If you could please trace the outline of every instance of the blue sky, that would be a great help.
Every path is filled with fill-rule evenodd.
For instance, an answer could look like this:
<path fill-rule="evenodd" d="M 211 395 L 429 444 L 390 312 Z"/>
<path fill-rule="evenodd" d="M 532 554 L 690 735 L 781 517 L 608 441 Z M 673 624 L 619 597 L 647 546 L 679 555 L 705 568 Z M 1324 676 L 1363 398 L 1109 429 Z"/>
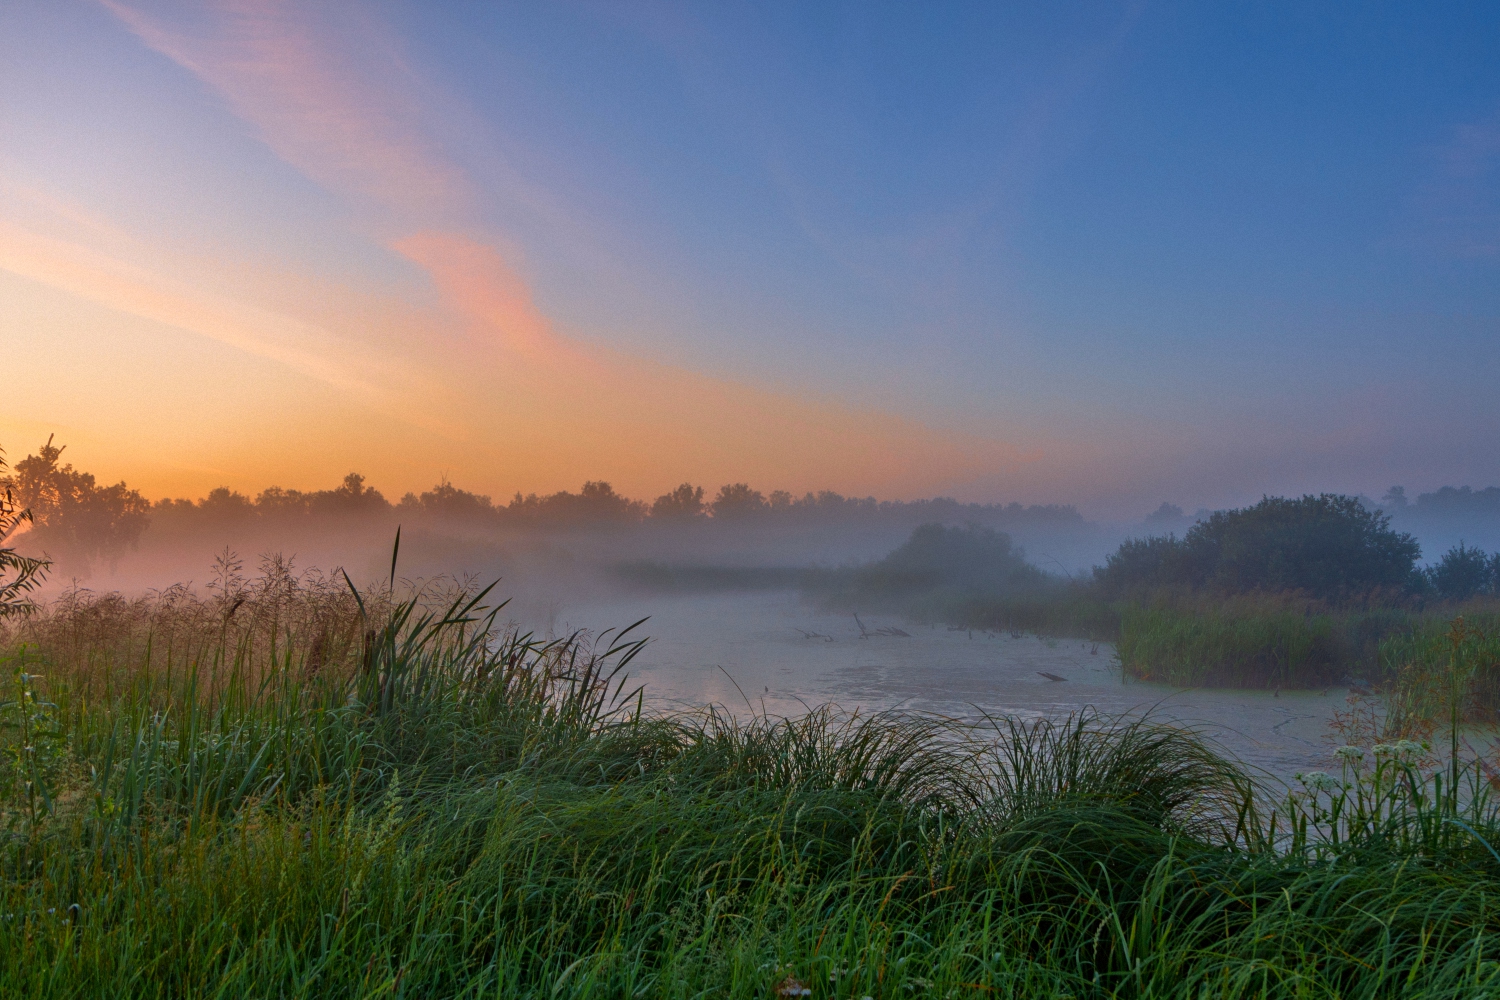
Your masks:
<path fill-rule="evenodd" d="M 202 361 L 239 396 L 274 384 L 283 413 L 309 413 L 307 378 L 334 388 L 315 405 L 331 432 L 323 445 L 275 438 L 299 476 L 327 478 L 347 464 L 418 486 L 444 472 L 492 490 L 557 488 L 605 473 L 642 495 L 687 479 L 753 478 L 760 487 L 1077 502 L 1100 517 L 1140 514 L 1162 500 L 1217 507 L 1279 492 L 1500 483 L 1500 301 L 1500 10 L 1482 5 L 518 4 L 43 4 L 32 0 L 0 12 L 0 151 L 0 208 L 20 238 L 67 243 L 68 266 L 13 252 L 0 300 L 81 352 L 107 346 L 149 372 L 164 358 L 237 350 L 254 361 Z M 24 356 L 38 388 L 0 407 L 4 444 L 59 421 L 129 478 L 184 491 L 273 472 L 272 460 L 245 461 L 281 424 L 182 427 L 170 406 L 134 418 L 153 446 L 132 445 L 102 414 L 141 399 L 100 400 L 100 378 L 80 379 L 39 354 Z M 427 390 L 520 367 L 534 386 L 598 378 L 593 414 L 548 409 L 549 391 L 505 409 L 477 389 L 434 414 L 414 388 L 382 412 L 382 439 L 361 431 L 391 372 L 419 368 Z M 474 271 L 456 279 L 451 241 L 439 261 L 409 240 L 436 231 L 482 249 L 525 289 L 525 319 L 561 345 L 520 362 L 504 354 L 513 321 L 485 312 Z M 81 260 L 137 261 L 148 247 L 147 283 L 220 310 L 143 308 L 80 272 Z M 481 320 L 504 330 L 482 362 L 470 353 Z M 319 331 L 286 339 L 271 315 Z M 728 391 L 743 409 L 701 418 Z"/>

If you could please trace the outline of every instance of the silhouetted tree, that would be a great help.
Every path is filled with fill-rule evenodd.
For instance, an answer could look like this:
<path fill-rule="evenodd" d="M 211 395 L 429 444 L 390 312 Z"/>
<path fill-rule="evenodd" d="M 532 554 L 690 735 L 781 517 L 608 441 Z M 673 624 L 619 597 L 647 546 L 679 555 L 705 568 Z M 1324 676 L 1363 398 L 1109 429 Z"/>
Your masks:
<path fill-rule="evenodd" d="M 734 519 L 746 517 L 766 509 L 767 504 L 763 495 L 744 483 L 735 483 L 722 486 L 711 506 L 714 518 Z"/>
<path fill-rule="evenodd" d="M 1493 559 L 1480 549 L 1466 546 L 1462 543 L 1446 552 L 1440 561 L 1428 570 L 1428 576 L 1439 596 L 1449 600 L 1461 601 L 1480 594 L 1495 592 L 1500 581 L 1496 579 L 1495 570 L 1500 558 Z"/>
<path fill-rule="evenodd" d="M 1500 487 L 1490 487 L 1480 490 L 1465 486 L 1460 487 L 1444 486 L 1431 493 L 1419 494 L 1412 508 L 1411 513 L 1428 518 L 1440 517 L 1469 516 L 1495 517 L 1500 514 Z"/>
<path fill-rule="evenodd" d="M 1181 526 L 1188 519 L 1182 508 L 1168 502 L 1164 502 L 1154 511 L 1145 517 L 1143 524 L 1149 528 L 1170 530 Z"/>
<path fill-rule="evenodd" d="M 257 505 L 244 495 L 225 487 L 219 487 L 214 489 L 196 505 L 202 519 L 217 527 L 242 525 L 252 520 L 258 514 Z"/>
<path fill-rule="evenodd" d="M 615 492 L 611 484 L 604 481 L 584 482 L 579 495 L 579 509 L 585 520 L 614 521 L 637 520 L 644 512 L 644 505 L 637 501 L 633 501 Z"/>
<path fill-rule="evenodd" d="M 640 520 L 646 513 L 645 505 L 617 494 L 609 483 L 604 481 L 590 481 L 585 483 L 578 494 L 563 491 L 545 496 L 530 494 L 524 497 L 518 492 L 505 510 L 508 517 L 521 522 L 563 525 L 567 524 L 618 523 Z"/>
<path fill-rule="evenodd" d="M 1415 566 L 1421 550 L 1413 536 L 1389 529 L 1389 516 L 1365 508 L 1358 498 L 1332 494 L 1296 498 L 1265 498 L 1251 508 L 1215 514 L 1189 531 L 1185 539 L 1197 565 L 1212 565 L 1210 582 L 1225 591 L 1302 590 L 1326 599 L 1383 588 L 1405 589 L 1419 582 Z"/>
<path fill-rule="evenodd" d="M 481 495 L 455 487 L 445 479 L 431 490 L 419 494 L 407 493 L 398 505 L 401 511 L 419 512 L 434 517 L 454 522 L 493 523 L 498 516 L 496 508 L 488 495 Z"/>
<path fill-rule="evenodd" d="M 93 475 L 59 463 L 64 447 L 53 446 L 51 436 L 38 453 L 16 463 L 14 476 L 7 483 L 20 506 L 30 509 L 33 519 L 36 545 L 72 563 L 80 575 L 86 575 L 93 560 L 103 558 L 113 562 L 128 548 L 133 548 L 149 522 L 150 504 L 142 495 L 122 482 L 109 486 L 99 486 Z"/>
<path fill-rule="evenodd" d="M 702 517 L 705 513 L 704 488 L 700 486 L 696 487 L 684 482 L 672 491 L 656 498 L 650 509 L 650 516 L 655 519 L 670 520 L 688 520 Z"/>
<path fill-rule="evenodd" d="M 915 529 L 907 541 L 881 560 L 856 571 L 855 591 L 877 596 L 892 596 L 942 588 L 957 589 L 972 593 L 1002 593 L 1044 585 L 1050 581 L 1045 572 L 1025 561 L 1024 550 L 1014 546 L 1008 535 L 977 525 L 946 527 L 940 524 L 927 524 Z"/>
<path fill-rule="evenodd" d="M 316 515 L 344 517 L 377 514 L 388 511 L 391 506 L 379 491 L 365 486 L 365 476 L 351 472 L 345 476 L 341 485 L 331 490 L 317 491 L 307 495 L 308 512 Z"/>
<path fill-rule="evenodd" d="M 256 514 L 263 518 L 272 519 L 283 519 L 305 514 L 307 510 L 307 495 L 301 491 L 272 486 L 264 489 L 256 496 L 253 505 Z"/>
<path fill-rule="evenodd" d="M 1104 591 L 1118 595 L 1139 588 L 1180 586 L 1229 592 L 1298 590 L 1326 599 L 1347 597 L 1380 589 L 1409 589 L 1423 583 L 1415 564 L 1421 550 L 1411 535 L 1390 530 L 1388 515 L 1366 509 L 1358 498 L 1332 494 L 1294 498 L 1267 497 L 1253 507 L 1214 513 L 1193 526 L 1182 540 L 1170 537 L 1128 541 L 1095 574 Z"/>

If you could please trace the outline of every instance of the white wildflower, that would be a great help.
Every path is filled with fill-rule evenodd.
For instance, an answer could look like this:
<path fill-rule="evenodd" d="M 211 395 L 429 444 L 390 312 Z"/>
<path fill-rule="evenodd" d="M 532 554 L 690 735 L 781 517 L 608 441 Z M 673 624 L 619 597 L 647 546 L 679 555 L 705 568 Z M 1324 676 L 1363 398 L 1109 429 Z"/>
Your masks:
<path fill-rule="evenodd" d="M 1303 774 L 1298 774 L 1297 778 L 1308 788 L 1315 791 L 1331 791 L 1341 787 L 1340 783 L 1332 776 L 1322 771 L 1314 771 Z"/>

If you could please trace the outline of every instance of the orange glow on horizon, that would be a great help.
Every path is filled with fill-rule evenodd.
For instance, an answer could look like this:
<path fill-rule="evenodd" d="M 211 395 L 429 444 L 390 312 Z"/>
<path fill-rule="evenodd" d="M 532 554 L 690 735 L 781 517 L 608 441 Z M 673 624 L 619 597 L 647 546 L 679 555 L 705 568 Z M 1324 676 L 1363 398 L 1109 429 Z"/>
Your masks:
<path fill-rule="evenodd" d="M 391 496 L 429 487 L 441 477 L 494 496 L 575 488 L 586 479 L 607 479 L 627 495 L 649 498 L 686 480 L 708 484 L 747 480 L 761 487 L 909 497 L 1015 472 L 1040 457 L 984 436 L 941 432 L 878 409 L 802 398 L 572 341 L 537 308 L 528 284 L 498 248 L 511 245 L 504 233 L 461 233 L 452 216 L 475 195 L 476 185 L 422 134 L 416 98 L 359 72 L 303 11 L 271 1 L 210 5 L 211 32 L 177 30 L 114 0 L 100 1 L 143 41 L 209 86 L 285 162 L 349 203 L 355 218 L 349 238 L 391 255 L 427 295 L 408 295 L 389 307 L 392 288 L 316 278 L 319 302 L 244 263 L 227 232 L 218 265 L 171 256 L 149 232 L 121 233 L 108 222 L 38 192 L 30 209 L 0 215 L 0 270 L 35 284 L 39 314 L 52 310 L 51 329 L 100 350 L 140 350 L 141 367 L 170 372 L 143 397 L 138 387 L 83 387 L 62 378 L 27 391 L 40 412 L 64 414 L 75 432 L 69 457 L 107 478 L 124 478 L 151 495 L 200 495 L 221 484 L 252 493 L 269 485 L 320 489 L 355 469 Z M 37 411 L 0 410 L 0 441 L 18 458 L 38 431 Z M 126 419 L 96 416 L 111 391 Z M 231 403 L 217 408 L 203 387 L 217 385 Z M 42 306 L 44 292 L 78 302 Z M 213 267 L 240 272 L 227 282 L 210 273 Z"/>

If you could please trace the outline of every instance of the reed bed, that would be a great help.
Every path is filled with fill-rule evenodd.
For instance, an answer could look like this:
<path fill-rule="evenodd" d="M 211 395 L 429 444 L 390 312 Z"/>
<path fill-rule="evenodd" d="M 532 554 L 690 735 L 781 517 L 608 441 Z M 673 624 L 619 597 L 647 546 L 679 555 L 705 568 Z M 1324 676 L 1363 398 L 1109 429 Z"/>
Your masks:
<path fill-rule="evenodd" d="M 1182 686 L 1258 687 L 1328 685 L 1348 674 L 1350 656 L 1333 615 L 1307 615 L 1288 610 L 1275 610 L 1246 615 L 1218 609 L 1184 612 L 1163 607 L 1129 607 L 1123 612 L 1117 652 L 1123 669 L 1132 677 Z"/>
<path fill-rule="evenodd" d="M 135 601 L 79 593 L 7 627 L 0 797 L 0 995 L 8 997 L 1262 997 L 1482 997 L 1500 990 L 1500 815 L 1477 761 L 1427 765 L 1413 743 L 1347 749 L 1340 774 L 1305 775 L 1296 791 L 1273 795 L 1199 733 L 1150 720 L 1109 720 L 1090 713 L 1034 723 L 815 710 L 797 719 L 655 712 L 627 677 L 639 629 L 547 639 L 509 627 L 486 591 L 367 592 L 288 574 L 198 596 L 178 590 Z"/>

